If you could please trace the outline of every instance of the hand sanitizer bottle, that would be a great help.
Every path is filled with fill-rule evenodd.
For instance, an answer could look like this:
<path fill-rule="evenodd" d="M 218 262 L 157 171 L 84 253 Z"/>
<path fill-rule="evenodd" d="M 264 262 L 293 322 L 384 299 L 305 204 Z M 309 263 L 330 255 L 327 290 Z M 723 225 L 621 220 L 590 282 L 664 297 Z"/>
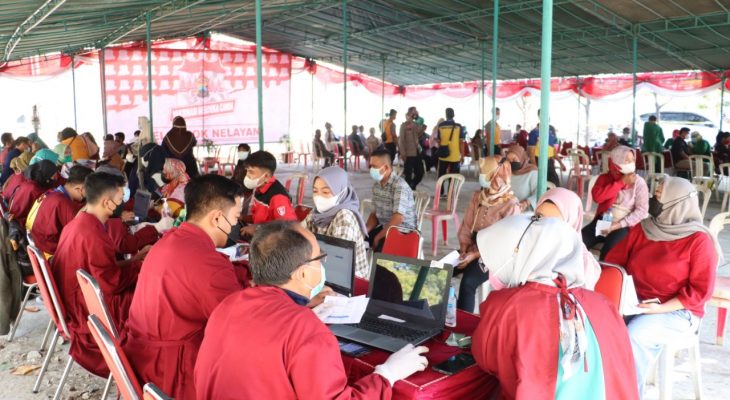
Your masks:
<path fill-rule="evenodd" d="M 445 321 L 445 325 L 448 327 L 456 327 L 457 324 L 456 307 L 457 300 L 454 287 L 452 286 L 449 290 L 449 295 L 448 299 L 446 316 Z"/>

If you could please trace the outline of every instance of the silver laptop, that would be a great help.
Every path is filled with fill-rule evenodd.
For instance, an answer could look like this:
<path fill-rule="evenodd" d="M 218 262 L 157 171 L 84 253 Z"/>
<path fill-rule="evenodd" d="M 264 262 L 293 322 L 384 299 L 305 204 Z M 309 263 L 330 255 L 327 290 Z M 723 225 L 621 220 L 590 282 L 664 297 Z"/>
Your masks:
<path fill-rule="evenodd" d="M 433 266 L 431 261 L 400 257 L 376 253 L 373 257 L 369 288 L 369 304 L 360 324 L 329 325 L 330 330 L 338 337 L 393 352 L 398 350 L 409 343 L 417 345 L 439 334 L 444 327 L 449 290 L 453 269 L 451 265 Z"/>
<path fill-rule="evenodd" d="M 352 295 L 354 284 L 355 256 L 355 242 L 324 235 L 316 234 L 316 238 L 320 247 L 320 252 L 328 254 L 324 267 L 326 271 L 326 285 L 330 287 L 336 292 L 348 297 Z"/>

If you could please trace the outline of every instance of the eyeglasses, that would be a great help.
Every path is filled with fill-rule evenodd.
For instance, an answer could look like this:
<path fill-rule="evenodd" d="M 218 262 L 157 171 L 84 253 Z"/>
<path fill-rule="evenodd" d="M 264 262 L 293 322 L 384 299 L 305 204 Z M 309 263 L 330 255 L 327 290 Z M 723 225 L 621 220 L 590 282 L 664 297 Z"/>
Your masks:
<path fill-rule="evenodd" d="M 321 253 L 321 254 L 315 257 L 305 261 L 303 264 L 308 264 L 314 261 L 320 261 L 321 263 L 325 263 L 327 258 L 327 253 L 325 252 L 326 253 Z"/>

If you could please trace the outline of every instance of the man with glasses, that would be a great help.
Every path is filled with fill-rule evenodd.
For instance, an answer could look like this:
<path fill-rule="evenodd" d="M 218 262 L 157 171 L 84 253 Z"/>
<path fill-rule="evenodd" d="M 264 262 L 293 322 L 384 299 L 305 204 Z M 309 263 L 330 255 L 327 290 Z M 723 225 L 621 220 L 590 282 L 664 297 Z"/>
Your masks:
<path fill-rule="evenodd" d="M 145 382 L 153 382 L 174 398 L 187 399 L 195 398 L 195 392 L 192 382 L 194 364 L 208 319 L 214 309 L 226 296 L 244 288 L 237 279 L 233 266 L 227 257 L 215 250 L 225 245 L 241 213 L 243 194 L 242 188 L 231 180 L 218 175 L 204 175 L 195 178 L 188 183 L 185 189 L 187 220 L 178 228 L 167 233 L 151 250 L 144 263 L 127 321 L 127 339 L 124 345 L 125 351 L 135 372 Z"/>
<path fill-rule="evenodd" d="M 215 399 L 230 398 L 251 399 L 263 397 L 277 399 L 346 399 L 357 398 L 386 399 L 391 397 L 393 384 L 417 371 L 424 370 L 429 362 L 421 355 L 428 349 L 409 345 L 395 353 L 371 374 L 363 377 L 352 385 L 348 385 L 348 376 L 343 364 L 337 340 L 330 331 L 307 306 L 323 287 L 325 280 L 323 261 L 326 255 L 322 253 L 314 235 L 297 224 L 289 222 L 273 222 L 259 227 L 252 241 L 250 260 L 255 286 L 227 297 L 211 315 L 199 353 L 195 369 L 195 386 L 198 399 Z"/>

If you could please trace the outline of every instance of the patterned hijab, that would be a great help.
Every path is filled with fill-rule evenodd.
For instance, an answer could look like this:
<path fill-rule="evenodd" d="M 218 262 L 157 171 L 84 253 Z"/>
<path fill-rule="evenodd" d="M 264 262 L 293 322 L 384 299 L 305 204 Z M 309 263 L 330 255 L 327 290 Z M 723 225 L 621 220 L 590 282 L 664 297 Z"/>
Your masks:
<path fill-rule="evenodd" d="M 510 186 L 511 172 L 511 168 L 506 159 L 494 157 L 485 157 L 479 161 L 480 167 L 480 174 L 485 175 L 486 180 L 491 182 L 491 186 L 487 188 L 482 188 L 480 195 L 480 205 L 487 207 L 493 206 L 503 202 L 514 196 Z"/>
<path fill-rule="evenodd" d="M 508 153 L 512 153 L 516 155 L 518 159 L 521 164 L 521 168 L 517 171 L 513 170 L 511 171 L 513 175 L 518 176 L 527 174 L 533 171 L 537 171 L 539 169 L 534 164 L 530 164 L 528 155 L 526 151 L 522 146 L 518 145 L 513 145 L 508 149 Z"/>
<path fill-rule="evenodd" d="M 162 197 L 170 197 L 172 194 L 179 185 L 183 185 L 188 183 L 190 179 L 186 171 L 185 164 L 180 160 L 173 158 L 166 158 L 164 163 L 162 172 L 164 177 L 170 181 L 161 188 Z"/>

